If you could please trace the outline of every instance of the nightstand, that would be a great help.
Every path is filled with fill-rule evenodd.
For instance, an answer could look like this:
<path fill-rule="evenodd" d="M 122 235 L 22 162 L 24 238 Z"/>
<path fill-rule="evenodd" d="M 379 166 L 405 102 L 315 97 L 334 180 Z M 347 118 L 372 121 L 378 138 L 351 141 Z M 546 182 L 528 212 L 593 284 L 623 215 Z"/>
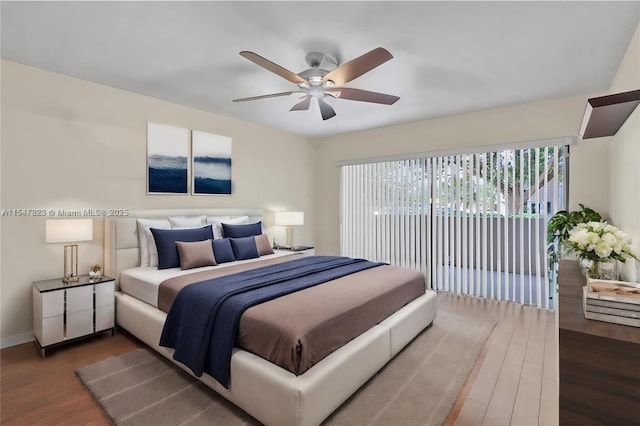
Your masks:
<path fill-rule="evenodd" d="M 90 279 L 89 275 L 79 276 L 79 281 L 70 283 L 64 283 L 61 278 L 34 282 L 32 290 L 33 296 L 33 324 L 36 341 L 44 358 L 46 349 L 77 339 L 110 330 L 112 335 L 114 331 L 114 300 L 115 282 L 114 278 L 106 276 L 96 279 Z"/>
<path fill-rule="evenodd" d="M 281 246 L 277 247 L 273 247 L 274 251 L 280 251 L 293 252 L 300 253 L 306 256 L 312 256 L 315 254 L 315 250 L 313 246 L 294 246 L 296 245 L 289 247 Z"/>

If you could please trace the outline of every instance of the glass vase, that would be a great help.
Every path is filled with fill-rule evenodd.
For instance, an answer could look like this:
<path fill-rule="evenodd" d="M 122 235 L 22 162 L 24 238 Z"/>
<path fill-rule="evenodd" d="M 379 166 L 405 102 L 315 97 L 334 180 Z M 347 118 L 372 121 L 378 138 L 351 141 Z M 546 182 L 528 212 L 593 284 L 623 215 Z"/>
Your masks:
<path fill-rule="evenodd" d="M 581 258 L 580 261 L 580 265 L 581 271 L 584 277 L 588 278 L 591 270 L 593 266 L 593 260 L 586 258 Z"/>
<path fill-rule="evenodd" d="M 592 260 L 590 266 L 587 271 L 587 276 L 594 279 L 613 280 L 618 280 L 618 274 L 617 261 L 614 259 L 601 259 L 599 260 Z"/>

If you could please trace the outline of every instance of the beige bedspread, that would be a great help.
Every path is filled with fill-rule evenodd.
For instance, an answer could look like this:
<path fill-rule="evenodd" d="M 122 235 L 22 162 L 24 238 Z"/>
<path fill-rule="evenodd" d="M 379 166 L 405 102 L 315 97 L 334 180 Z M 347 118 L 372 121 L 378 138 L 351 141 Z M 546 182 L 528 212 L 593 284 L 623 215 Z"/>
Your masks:
<path fill-rule="evenodd" d="M 415 270 L 384 265 L 362 271 L 284 296 L 247 309 L 241 317 L 236 340 L 236 346 L 256 354 L 298 375 L 303 373 L 326 356 L 384 319 L 425 292 L 424 277 L 422 273 Z M 298 257 L 294 255 L 195 273 L 166 280 L 159 287 L 158 305 L 163 311 L 167 312 L 176 294 L 183 286 L 193 283 L 267 265 L 288 261 Z"/>

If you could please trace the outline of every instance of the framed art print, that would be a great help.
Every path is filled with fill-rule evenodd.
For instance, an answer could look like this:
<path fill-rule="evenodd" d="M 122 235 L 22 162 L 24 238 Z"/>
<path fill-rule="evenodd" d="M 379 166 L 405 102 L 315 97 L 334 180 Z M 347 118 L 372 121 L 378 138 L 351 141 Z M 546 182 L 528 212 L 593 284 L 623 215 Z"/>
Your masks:
<path fill-rule="evenodd" d="M 188 194 L 189 152 L 190 130 L 183 128 L 148 122 L 147 127 L 147 194 Z"/>
<path fill-rule="evenodd" d="M 192 194 L 196 195 L 223 194 L 231 194 L 231 168 L 232 162 L 231 157 L 232 139 L 228 137 L 193 130 L 192 133 Z"/>

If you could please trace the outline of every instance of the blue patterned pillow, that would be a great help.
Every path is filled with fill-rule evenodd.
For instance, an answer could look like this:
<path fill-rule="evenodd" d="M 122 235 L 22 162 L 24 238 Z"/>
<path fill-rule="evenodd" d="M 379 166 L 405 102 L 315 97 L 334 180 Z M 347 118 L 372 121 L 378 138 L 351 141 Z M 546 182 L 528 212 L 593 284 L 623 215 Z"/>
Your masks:
<path fill-rule="evenodd" d="M 256 245 L 255 236 L 247 236 L 249 237 L 237 238 L 230 238 L 231 244 L 233 251 L 236 260 L 242 260 L 260 257 Z"/>
<path fill-rule="evenodd" d="M 218 264 L 235 261 L 236 260 L 234 254 L 231 244 L 230 238 L 224 238 L 222 239 L 216 239 L 212 240 L 213 251 L 215 259 Z"/>
<path fill-rule="evenodd" d="M 188 242 L 202 241 L 213 238 L 212 226 L 210 225 L 202 228 L 169 230 L 150 228 L 156 243 L 158 254 L 158 269 L 166 269 L 180 266 L 180 259 L 178 250 L 175 241 Z"/>
<path fill-rule="evenodd" d="M 234 224 L 222 223 L 223 235 L 226 239 L 227 237 L 234 238 L 240 238 L 258 235 L 261 235 L 262 233 L 261 221 L 249 224 Z"/>

